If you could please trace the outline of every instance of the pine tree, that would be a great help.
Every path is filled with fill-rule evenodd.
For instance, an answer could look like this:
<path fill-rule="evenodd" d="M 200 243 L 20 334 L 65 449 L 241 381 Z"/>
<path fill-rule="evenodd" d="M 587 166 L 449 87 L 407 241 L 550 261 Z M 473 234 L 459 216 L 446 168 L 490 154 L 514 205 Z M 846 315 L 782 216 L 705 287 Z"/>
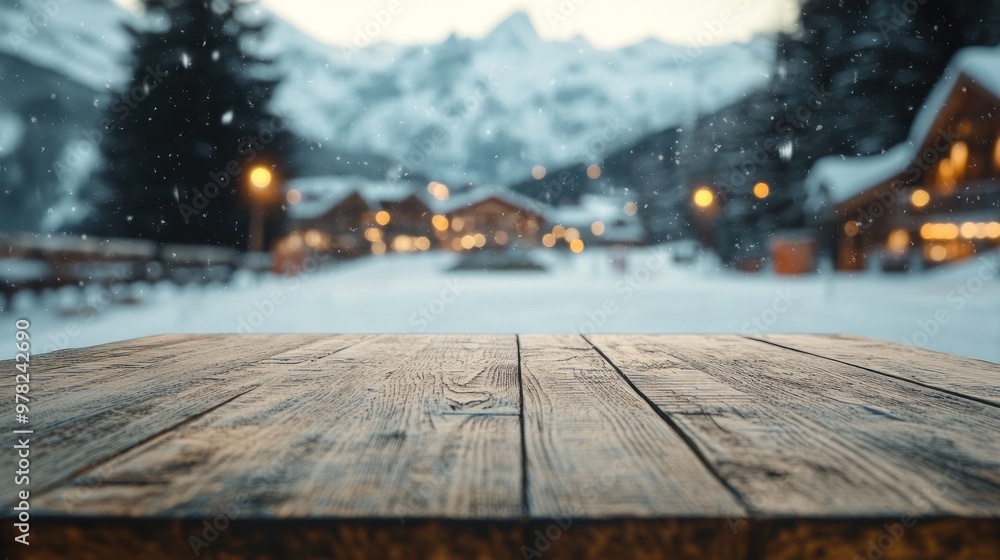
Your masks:
<path fill-rule="evenodd" d="M 103 177 L 108 191 L 98 218 L 108 223 L 110 234 L 169 242 L 245 247 L 250 206 L 243 182 L 250 165 L 273 164 L 279 141 L 286 139 L 279 121 L 269 113 L 268 104 L 276 81 L 267 77 L 271 61 L 249 52 L 265 27 L 245 21 L 252 5 L 234 0 L 145 0 L 146 16 L 144 28 L 129 28 L 135 40 L 133 74 L 121 101 L 112 104 L 111 113 L 104 122 L 108 137 L 103 144 L 105 159 Z"/>

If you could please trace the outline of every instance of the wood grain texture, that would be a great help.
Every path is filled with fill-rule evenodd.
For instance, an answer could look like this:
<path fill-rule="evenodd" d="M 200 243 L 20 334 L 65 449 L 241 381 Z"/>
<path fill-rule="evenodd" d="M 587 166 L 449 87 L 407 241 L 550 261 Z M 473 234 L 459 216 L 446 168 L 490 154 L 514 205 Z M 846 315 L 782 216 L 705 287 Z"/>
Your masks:
<path fill-rule="evenodd" d="M 1000 407 L 1000 365 L 974 359 L 940 353 L 916 347 L 850 335 L 760 335 L 753 338 L 851 364 L 977 399 Z"/>
<path fill-rule="evenodd" d="M 672 430 L 582 338 L 577 336 L 521 335 L 520 340 L 521 367 L 524 397 L 525 445 L 529 511 L 532 516 L 554 518 L 567 515 L 586 518 L 626 516 L 650 517 L 742 515 L 745 511 L 731 493 L 706 468 L 676 432 Z"/>
<path fill-rule="evenodd" d="M 338 353 L 297 361 L 263 360 L 246 368 L 246 374 L 263 384 L 214 411 L 122 455 L 102 468 L 98 485 L 88 481 L 87 473 L 36 500 L 38 511 L 55 516 L 67 513 L 66 503 L 94 515 L 141 517 L 213 516 L 226 511 L 236 518 L 384 518 L 400 523 L 412 517 L 514 519 L 522 515 L 520 434 L 516 339 L 512 336 L 385 336 L 358 343 Z"/>
<path fill-rule="evenodd" d="M 31 366 L 32 386 L 28 429 L 35 430 L 30 442 L 34 451 L 31 478 L 32 491 L 40 491 L 58 484 L 82 469 L 101 462 L 265 383 L 254 365 L 266 358 L 297 356 L 300 349 L 323 354 L 334 352 L 365 338 L 359 334 L 342 337 L 287 335 L 250 335 L 231 339 L 223 345 L 217 337 L 190 337 L 185 341 L 113 356 L 96 353 L 102 358 L 92 362 L 73 361 L 71 365 L 60 365 L 57 360 Z M 0 481 L 0 494 L 6 504 L 14 494 L 13 477 L 3 477 Z M 13 473 L 14 454 L 3 454 L 0 458 L 0 469 Z M 13 417 L 13 402 L 4 399 L 0 412 L 6 418 Z M 2 384 L 12 394 L 13 375 Z M 10 361 L 0 365 L 13 371 Z"/>
<path fill-rule="evenodd" d="M 1000 416 L 993 407 L 846 365 L 736 336 L 629 336 L 597 335 L 591 339 L 649 399 L 670 416 L 704 454 L 715 469 L 760 515 L 875 516 L 894 514 L 1000 516 Z"/>

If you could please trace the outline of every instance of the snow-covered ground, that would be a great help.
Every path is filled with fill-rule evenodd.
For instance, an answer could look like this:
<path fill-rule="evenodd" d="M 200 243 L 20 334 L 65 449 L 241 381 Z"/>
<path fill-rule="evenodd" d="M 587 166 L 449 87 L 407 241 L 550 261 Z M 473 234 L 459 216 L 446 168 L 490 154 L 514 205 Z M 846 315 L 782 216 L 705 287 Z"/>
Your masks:
<path fill-rule="evenodd" d="M 241 278 L 229 286 L 185 287 L 161 285 L 143 290 L 128 303 L 107 304 L 109 294 L 96 289 L 89 291 L 90 306 L 82 306 L 79 294 L 71 291 L 39 301 L 23 296 L 7 316 L 7 331 L 21 315 L 31 320 L 34 353 L 165 333 L 296 332 L 472 333 L 641 332 L 680 333 L 854 333 L 1000 363 L 1000 254 L 987 255 L 960 265 L 918 275 L 819 275 L 791 278 L 769 274 L 749 275 L 720 270 L 707 259 L 690 266 L 673 263 L 668 247 L 628 251 L 625 274 L 612 267 L 608 250 L 589 250 L 579 255 L 541 250 L 535 257 L 548 265 L 549 272 L 448 272 L 458 256 L 451 254 L 392 255 L 337 263 L 292 277 Z M 13 335 L 10 344 L 0 344 L 0 359 L 13 357 Z"/>

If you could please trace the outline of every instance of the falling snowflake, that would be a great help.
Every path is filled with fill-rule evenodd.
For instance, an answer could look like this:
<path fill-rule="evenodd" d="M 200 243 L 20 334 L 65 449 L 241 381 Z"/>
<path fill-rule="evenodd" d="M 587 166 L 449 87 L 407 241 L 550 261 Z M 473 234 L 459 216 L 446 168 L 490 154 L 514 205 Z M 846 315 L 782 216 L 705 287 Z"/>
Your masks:
<path fill-rule="evenodd" d="M 233 110 L 228 110 L 222 115 L 221 120 L 222 124 L 227 125 L 232 124 L 234 114 Z"/>

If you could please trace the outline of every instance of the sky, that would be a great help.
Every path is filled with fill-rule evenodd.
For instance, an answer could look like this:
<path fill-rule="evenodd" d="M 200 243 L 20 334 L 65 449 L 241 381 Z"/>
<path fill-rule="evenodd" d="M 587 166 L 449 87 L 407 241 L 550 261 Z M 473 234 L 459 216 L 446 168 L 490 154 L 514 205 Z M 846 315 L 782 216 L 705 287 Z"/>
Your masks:
<path fill-rule="evenodd" d="M 359 45 L 384 41 L 403 44 L 424 44 L 440 42 L 453 33 L 466 37 L 482 37 L 517 10 L 527 12 L 540 36 L 550 40 L 565 40 L 579 34 L 599 48 L 613 49 L 637 43 L 649 38 L 685 45 L 705 45 L 747 40 L 756 33 L 788 29 L 795 25 L 798 0 L 482 0 L 260 0 L 263 5 L 322 42 L 337 45 Z M 133 8 L 138 0 L 115 0 Z"/>

